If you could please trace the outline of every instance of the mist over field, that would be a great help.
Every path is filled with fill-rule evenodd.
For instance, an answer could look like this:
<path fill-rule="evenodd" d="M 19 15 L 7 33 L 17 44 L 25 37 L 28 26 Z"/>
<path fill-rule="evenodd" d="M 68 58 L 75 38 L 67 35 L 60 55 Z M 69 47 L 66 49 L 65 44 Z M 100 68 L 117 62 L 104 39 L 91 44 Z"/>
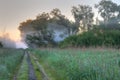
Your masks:
<path fill-rule="evenodd" d="M 16 44 L 14 40 L 12 40 L 9 36 L 9 34 L 5 33 L 7 34 L 5 34 L 1 36 L 0 37 L 0 41 L 4 46 L 6 48 L 16 48 Z"/>

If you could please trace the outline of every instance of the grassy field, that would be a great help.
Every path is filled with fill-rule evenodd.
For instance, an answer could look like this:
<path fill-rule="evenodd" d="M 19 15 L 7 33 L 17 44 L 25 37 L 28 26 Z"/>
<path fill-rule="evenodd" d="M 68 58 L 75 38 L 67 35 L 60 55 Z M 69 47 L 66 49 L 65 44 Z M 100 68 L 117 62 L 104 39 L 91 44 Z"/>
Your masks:
<path fill-rule="evenodd" d="M 51 80 L 119 80 L 120 78 L 120 54 L 119 50 L 111 49 L 62 49 L 64 50 L 58 49 L 44 49 L 41 50 L 37 49 L 39 50 L 34 50 L 32 51 L 33 55 L 35 55 L 44 68 L 46 72 Z"/>
<path fill-rule="evenodd" d="M 10 49 L 0 49 L 0 80 L 11 80 L 13 77 L 15 73 L 17 68 L 20 64 L 23 56 L 23 51 L 22 50 Z"/>
<path fill-rule="evenodd" d="M 25 50 L 11 49 L 0 49 L 0 80 L 28 80 L 31 76 L 29 75 L 34 74 L 37 80 L 44 80 L 46 77 L 46 80 L 119 80 L 120 78 L 120 51 L 115 49 L 34 49 L 23 51 Z M 29 54 L 31 63 L 33 64 L 29 65 L 28 62 L 28 55 L 26 54 Z M 34 70 L 35 71 L 30 74 L 30 72 L 31 68 L 28 67 L 33 66 Z M 16 78 L 16 79 L 14 78 L 15 76 Z M 25 52 L 25 56 L 24 54 Z"/>

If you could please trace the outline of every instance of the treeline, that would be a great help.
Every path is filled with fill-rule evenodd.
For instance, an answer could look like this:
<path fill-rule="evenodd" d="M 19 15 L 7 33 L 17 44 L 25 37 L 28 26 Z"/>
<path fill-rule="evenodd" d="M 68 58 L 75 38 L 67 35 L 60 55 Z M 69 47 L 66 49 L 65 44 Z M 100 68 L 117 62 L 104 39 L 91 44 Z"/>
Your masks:
<path fill-rule="evenodd" d="M 116 48 L 120 48 L 120 31 L 118 30 L 104 30 L 101 29 L 97 30 L 93 30 L 85 32 L 84 32 L 81 34 L 77 35 L 73 35 L 67 38 L 58 45 L 62 48 L 69 47 L 109 47 L 114 48 L 112 47 Z"/>
<path fill-rule="evenodd" d="M 70 21 L 66 16 L 62 14 L 60 10 L 56 8 L 54 9 L 49 13 L 46 13 L 44 12 L 35 17 L 37 18 L 33 20 L 28 20 L 20 24 L 19 29 L 21 33 L 21 35 L 23 39 L 28 45 L 30 47 L 51 47 L 60 45 L 58 46 L 62 47 L 79 47 L 86 46 L 84 47 L 95 46 L 119 46 L 119 39 L 120 21 L 120 5 L 117 4 L 109 0 L 102 0 L 97 4 L 95 4 L 95 7 L 98 11 L 98 15 L 100 15 L 96 17 L 96 20 L 92 19 L 94 18 L 94 12 L 92 11 L 92 7 L 91 7 L 88 5 L 83 5 L 73 6 L 71 10 L 72 14 L 74 18 L 74 21 Z M 63 38 L 63 41 L 59 43 L 58 41 L 55 41 L 56 34 L 57 34 L 61 33 L 61 34 L 58 36 Z M 100 21 L 98 17 L 100 17 L 99 16 L 103 18 L 103 21 Z M 96 24 L 93 23 L 97 22 L 96 23 Z M 61 32 L 62 30 L 62 33 Z"/>
<path fill-rule="evenodd" d="M 23 38 L 23 42 L 24 40 L 28 45 L 30 47 L 41 47 L 52 46 L 56 45 L 56 43 L 54 39 L 55 35 L 55 31 L 58 30 L 59 33 L 59 29 L 60 29 L 64 30 L 65 28 L 66 34 L 69 34 L 70 36 L 70 31 L 71 29 L 73 33 L 76 29 L 75 28 L 73 32 L 73 26 L 71 26 L 75 24 L 71 24 L 73 23 L 63 15 L 62 15 L 60 10 L 56 8 L 57 9 L 53 9 L 50 13 L 47 13 L 43 12 L 43 13 L 38 15 L 35 20 L 28 20 L 24 22 L 21 23 L 19 27 L 20 33 L 21 31 L 21 37 Z"/>

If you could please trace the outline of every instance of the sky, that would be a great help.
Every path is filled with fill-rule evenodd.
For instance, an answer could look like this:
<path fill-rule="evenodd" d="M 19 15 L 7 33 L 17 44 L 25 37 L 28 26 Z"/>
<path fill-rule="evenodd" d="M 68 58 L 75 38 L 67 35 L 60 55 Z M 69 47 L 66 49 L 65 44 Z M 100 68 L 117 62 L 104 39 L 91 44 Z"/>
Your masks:
<path fill-rule="evenodd" d="M 101 0 L 0 0 L 0 33 L 4 31 L 5 28 L 6 32 L 10 33 L 11 38 L 17 41 L 18 40 L 20 40 L 20 32 L 18 30 L 19 24 L 22 22 L 27 20 L 28 19 L 34 19 L 36 15 L 38 15 L 40 13 L 45 12 L 49 12 L 53 9 L 55 8 L 59 8 L 61 10 L 62 14 L 66 15 L 68 18 L 72 20 L 73 19 L 71 13 L 71 7 L 73 6 L 77 6 L 79 4 L 86 4 L 91 6 L 95 6 L 93 5 L 97 3 Z M 115 2 L 119 4 L 120 4 L 120 0 L 112 0 Z"/>

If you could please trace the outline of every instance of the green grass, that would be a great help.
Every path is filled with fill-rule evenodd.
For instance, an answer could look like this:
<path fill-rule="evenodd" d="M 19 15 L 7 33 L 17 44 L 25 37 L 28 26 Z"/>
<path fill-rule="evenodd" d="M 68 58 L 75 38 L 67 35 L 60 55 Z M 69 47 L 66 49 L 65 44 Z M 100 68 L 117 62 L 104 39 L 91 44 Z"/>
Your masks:
<path fill-rule="evenodd" d="M 18 80 L 28 80 L 28 66 L 27 59 L 27 55 L 25 55 L 22 62 L 21 66 L 18 72 L 17 79 Z"/>
<path fill-rule="evenodd" d="M 40 63 L 42 64 L 45 70 L 51 79 L 52 80 L 119 80 L 120 78 L 120 54 L 119 50 L 109 49 L 83 49 L 85 50 L 79 49 L 68 49 L 64 50 L 58 49 L 51 49 L 47 50 L 33 50 L 34 55 L 38 58 Z"/>
<path fill-rule="evenodd" d="M 36 76 L 38 80 L 40 79 L 41 80 L 42 78 L 41 74 L 38 69 L 38 67 L 35 62 L 35 61 L 32 57 L 32 55 L 34 55 L 43 67 L 47 74 L 50 79 L 51 80 L 119 80 L 120 78 L 120 54 L 119 50 L 111 49 L 43 49 L 45 50 L 35 49 L 37 50 L 32 50 L 31 56 L 31 60 L 34 67 Z M 25 55 L 23 59 L 23 50 L 7 49 L 0 49 L 0 80 L 10 80 L 12 79 L 14 74 L 17 72 L 17 80 L 28 80 L 28 65 L 26 60 L 27 56 Z M 19 67 L 17 66 L 20 66 L 18 71 L 15 69 Z"/>
<path fill-rule="evenodd" d="M 37 80 L 42 80 L 42 75 L 40 71 L 38 66 L 33 58 L 33 55 L 30 54 L 31 61 L 33 65 L 35 72 L 35 73 Z"/>
<path fill-rule="evenodd" d="M 0 49 L 0 80 L 8 80 L 12 79 L 13 76 L 15 72 L 17 67 L 20 63 L 22 59 L 23 55 L 23 51 L 22 50 L 12 49 Z"/>

